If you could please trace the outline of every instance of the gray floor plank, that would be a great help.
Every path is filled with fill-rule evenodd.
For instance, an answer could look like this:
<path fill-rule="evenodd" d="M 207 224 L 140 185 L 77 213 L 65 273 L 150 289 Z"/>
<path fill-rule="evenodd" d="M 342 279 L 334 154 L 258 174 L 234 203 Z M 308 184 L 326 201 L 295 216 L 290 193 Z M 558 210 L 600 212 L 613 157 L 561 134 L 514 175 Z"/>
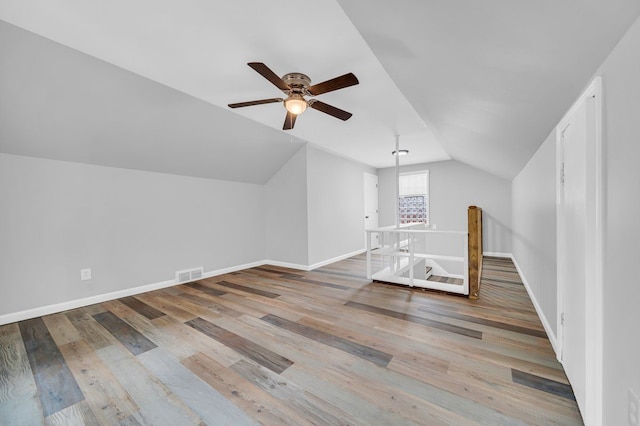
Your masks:
<path fill-rule="evenodd" d="M 141 416 L 145 419 L 144 424 L 163 425 L 183 425 L 200 424 L 200 419 L 192 413 L 185 410 L 186 406 L 176 399 L 167 387 L 160 382 L 132 355 L 120 347 L 114 345 L 97 350 L 99 356 L 111 369 L 119 382 L 123 385 L 139 407 Z"/>
<path fill-rule="evenodd" d="M 39 424 L 43 421 L 43 417 L 39 402 L 38 393 L 35 382 L 27 357 L 20 332 L 17 324 L 11 324 L 0 328 L 0 377 L 0 425 L 11 424 L 30 426 Z"/>
<path fill-rule="evenodd" d="M 156 345 L 128 324 L 111 312 L 103 312 L 93 316 L 95 320 L 99 323 L 126 347 L 133 355 L 138 355 L 156 347 Z"/>
<path fill-rule="evenodd" d="M 19 325 L 22 337 L 38 391 L 43 412 L 45 417 L 84 400 L 84 396 L 60 351 L 41 317 L 20 322 Z"/>
<path fill-rule="evenodd" d="M 185 367 L 161 348 L 156 348 L 138 356 L 140 362 L 179 398 L 201 417 L 204 422 L 210 425 L 227 425 L 231 426 L 254 425 L 258 424 L 235 405 Z"/>

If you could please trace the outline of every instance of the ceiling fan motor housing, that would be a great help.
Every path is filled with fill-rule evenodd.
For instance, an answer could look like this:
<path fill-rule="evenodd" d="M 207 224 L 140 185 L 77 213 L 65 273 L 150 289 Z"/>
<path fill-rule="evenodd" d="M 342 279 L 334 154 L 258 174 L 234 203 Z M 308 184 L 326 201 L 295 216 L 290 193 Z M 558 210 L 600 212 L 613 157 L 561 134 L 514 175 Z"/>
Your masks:
<path fill-rule="evenodd" d="M 292 92 L 297 93 L 304 93 L 306 89 L 311 85 L 311 79 L 307 75 L 300 73 L 288 73 L 283 76 L 282 79 L 292 90 Z"/>

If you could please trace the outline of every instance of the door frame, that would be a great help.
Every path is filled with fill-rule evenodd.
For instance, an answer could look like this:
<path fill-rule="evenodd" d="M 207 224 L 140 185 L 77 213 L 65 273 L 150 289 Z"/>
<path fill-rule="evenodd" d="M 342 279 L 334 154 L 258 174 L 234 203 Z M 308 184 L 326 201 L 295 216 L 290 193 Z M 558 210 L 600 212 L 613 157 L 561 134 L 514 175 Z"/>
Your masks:
<path fill-rule="evenodd" d="M 363 182 L 364 202 L 363 223 L 363 230 L 367 229 L 366 223 L 367 205 L 367 196 L 368 198 L 367 189 L 367 178 L 375 177 L 376 183 L 376 190 L 378 190 L 379 176 L 373 173 L 363 172 Z M 377 222 L 379 226 L 379 194 L 378 192 L 376 207 L 376 213 L 378 216 Z M 367 246 L 366 241 L 368 233 L 364 232 L 365 236 L 364 238 L 365 246 L 365 250 Z M 376 248 L 376 245 L 372 244 L 372 248 Z"/>
<path fill-rule="evenodd" d="M 575 112 L 583 101 L 592 98 L 594 103 L 593 119 L 594 132 L 593 147 L 587 146 L 588 155 L 593 155 L 593 163 L 587 162 L 587 206 L 590 210 L 586 215 L 593 218 L 587 223 L 587 231 L 594 233 L 585 242 L 587 252 L 591 254 L 593 262 L 585 264 L 585 282 L 588 286 L 585 290 L 585 356 L 585 398 L 584 405 L 581 409 L 586 424 L 601 425 L 603 410 L 603 296 L 604 290 L 603 262 L 604 219 L 603 147 L 602 133 L 602 79 L 597 75 L 565 115 L 556 128 L 556 166 L 557 232 L 558 249 L 557 254 L 557 330 L 556 343 L 558 360 L 563 363 L 563 333 L 562 316 L 565 304 L 564 283 L 562 279 L 564 275 L 563 264 L 571 259 L 564 259 L 560 247 L 560 237 L 563 233 L 562 224 L 560 220 L 563 151 L 562 153 L 562 130 L 566 128 Z"/>

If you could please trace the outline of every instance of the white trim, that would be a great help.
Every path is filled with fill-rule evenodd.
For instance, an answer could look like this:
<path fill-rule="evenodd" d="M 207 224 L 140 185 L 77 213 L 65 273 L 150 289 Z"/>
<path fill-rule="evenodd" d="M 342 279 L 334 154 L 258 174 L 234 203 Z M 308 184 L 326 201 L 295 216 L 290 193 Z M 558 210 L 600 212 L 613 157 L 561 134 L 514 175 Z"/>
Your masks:
<path fill-rule="evenodd" d="M 525 276 L 523 272 L 519 266 L 517 261 L 513 255 L 510 256 L 515 266 L 527 292 L 541 321 L 546 332 L 549 340 L 553 348 L 557 358 L 559 359 L 559 354 L 557 344 L 557 340 L 556 336 L 551 327 L 549 322 L 544 313 L 540 305 Z"/>
<path fill-rule="evenodd" d="M 513 254 L 511 253 L 491 252 L 483 252 L 483 256 L 498 257 L 508 258 L 513 259 Z"/>
<path fill-rule="evenodd" d="M 286 262 L 270 260 L 265 260 L 263 264 L 265 265 L 269 265 L 294 269 L 306 271 L 310 271 L 309 266 L 305 265 Z"/>
<path fill-rule="evenodd" d="M 595 181 L 596 198 L 595 203 L 595 242 L 594 277 L 594 298 L 595 302 L 593 320 L 594 357 L 593 376 L 594 399 L 593 418 L 595 425 L 601 425 L 603 421 L 603 370 L 604 360 L 603 356 L 604 346 L 603 334 L 604 322 L 603 314 L 604 274 L 604 204 L 605 194 L 603 146 L 603 103 L 602 78 L 597 75 L 591 85 L 594 91 L 595 103 L 595 166 L 596 170 Z"/>
<path fill-rule="evenodd" d="M 366 252 L 366 249 L 359 249 L 359 250 L 329 259 L 310 265 L 307 270 L 313 270 L 329 264 L 337 262 Z"/>
<path fill-rule="evenodd" d="M 332 263 L 334 263 L 366 252 L 366 249 L 360 249 L 353 252 L 342 255 L 329 259 L 309 265 L 305 265 L 286 262 L 270 260 L 265 260 L 263 264 L 275 266 L 301 270 L 306 271 L 310 271 Z"/>
<path fill-rule="evenodd" d="M 202 278 L 209 278 L 230 273 L 242 270 L 256 267 L 265 265 L 266 261 L 263 260 L 235 266 L 220 269 L 204 273 Z"/>

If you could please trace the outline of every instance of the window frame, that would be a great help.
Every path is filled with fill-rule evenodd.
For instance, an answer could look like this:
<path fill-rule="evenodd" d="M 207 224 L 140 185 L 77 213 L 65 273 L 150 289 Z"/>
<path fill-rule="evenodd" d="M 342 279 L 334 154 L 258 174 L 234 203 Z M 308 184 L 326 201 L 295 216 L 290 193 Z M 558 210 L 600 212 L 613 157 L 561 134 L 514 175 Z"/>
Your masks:
<path fill-rule="evenodd" d="M 428 226 L 430 223 L 431 216 L 430 205 L 430 174 L 428 168 L 423 170 L 420 170 L 408 172 L 402 172 L 399 174 L 398 189 L 398 210 L 396 213 L 398 217 L 398 222 L 401 224 L 418 224 L 423 223 Z M 406 222 L 403 222 L 402 215 L 401 199 L 407 197 L 417 197 L 424 195 L 425 199 L 424 203 L 425 213 L 424 221 Z M 416 175 L 420 175 L 424 174 L 426 179 L 426 194 L 421 193 L 419 194 L 400 194 L 400 180 L 403 176 Z"/>

